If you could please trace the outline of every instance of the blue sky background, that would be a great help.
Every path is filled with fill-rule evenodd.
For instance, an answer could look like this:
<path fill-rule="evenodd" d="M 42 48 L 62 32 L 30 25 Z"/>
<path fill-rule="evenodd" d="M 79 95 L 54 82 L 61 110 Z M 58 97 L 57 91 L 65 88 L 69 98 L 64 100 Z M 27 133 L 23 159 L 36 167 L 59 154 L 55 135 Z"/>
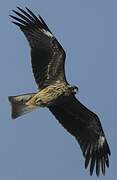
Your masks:
<path fill-rule="evenodd" d="M 117 0 L 74 0 L 70 1 L 66 0 L 36 0 L 32 1 L 20 0 L 13 0 L 11 1 L 5 0 L 0 2 L 0 50 L 0 81 L 1 85 L 0 102 L 0 172 L 0 180 L 35 180 L 39 179 L 58 180 L 66 180 L 91 179 L 89 172 L 84 170 L 84 160 L 79 146 L 73 137 L 68 134 L 47 109 L 40 109 L 16 120 L 17 121 L 12 121 L 10 115 L 10 106 L 7 99 L 8 95 L 15 95 L 24 93 L 33 92 L 36 90 L 36 85 L 33 78 L 31 69 L 29 49 L 28 44 L 22 32 L 10 22 L 9 13 L 18 6 L 23 7 L 27 6 L 36 13 L 40 13 L 41 15 L 46 21 L 50 28 L 57 38 L 62 44 L 65 49 L 67 54 L 66 65 L 66 74 L 69 81 L 73 84 L 78 85 L 80 90 L 77 96 L 86 106 L 98 114 L 101 120 L 105 133 L 110 145 L 112 153 L 110 160 L 110 167 L 107 171 L 105 177 L 101 176 L 98 178 L 108 180 L 116 178 L 117 147 L 116 143 L 117 139 L 117 57 Z M 94 173 L 93 179 L 97 179 Z"/>

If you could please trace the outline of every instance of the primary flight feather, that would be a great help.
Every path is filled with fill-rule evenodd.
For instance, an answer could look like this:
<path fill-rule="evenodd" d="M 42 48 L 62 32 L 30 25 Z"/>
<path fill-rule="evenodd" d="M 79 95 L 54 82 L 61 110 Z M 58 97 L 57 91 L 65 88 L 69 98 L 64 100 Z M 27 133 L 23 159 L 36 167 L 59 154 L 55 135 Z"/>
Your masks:
<path fill-rule="evenodd" d="M 104 176 L 105 174 L 105 168 L 109 166 L 109 156 L 111 153 L 103 130 L 99 119 L 97 115 L 88 109 L 76 99 L 75 94 L 78 89 L 76 86 L 72 86 L 67 82 L 65 74 L 65 59 L 66 55 L 64 50 L 60 44 L 54 36 L 44 21 L 41 16 L 35 16 L 32 11 L 27 8 L 24 10 L 18 7 L 18 11 L 12 10 L 18 16 L 10 15 L 15 21 L 11 21 L 18 26 L 24 34 L 28 41 L 31 49 L 31 60 L 34 77 L 36 82 L 38 86 L 38 92 L 32 93 L 16 96 L 9 96 L 9 100 L 12 106 L 12 118 L 14 119 L 35 109 L 39 107 L 47 107 L 68 132 L 72 134 L 75 137 L 79 144 L 83 153 L 85 160 L 85 169 L 90 165 L 90 175 L 92 175 L 95 167 L 97 176 L 99 176 L 101 170 Z"/>

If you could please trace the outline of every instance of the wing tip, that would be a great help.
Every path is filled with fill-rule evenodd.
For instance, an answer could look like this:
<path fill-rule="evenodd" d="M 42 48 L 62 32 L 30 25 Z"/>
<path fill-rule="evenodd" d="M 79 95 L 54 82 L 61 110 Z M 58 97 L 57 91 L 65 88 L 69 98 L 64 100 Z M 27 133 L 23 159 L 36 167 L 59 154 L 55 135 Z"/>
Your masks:
<path fill-rule="evenodd" d="M 26 28 L 31 27 L 35 25 L 37 26 L 38 25 L 41 31 L 42 30 L 47 36 L 52 37 L 53 37 L 53 34 L 52 33 L 43 19 L 40 15 L 36 16 L 28 7 L 25 7 L 25 10 L 21 8 L 19 6 L 15 7 L 17 8 L 17 10 L 21 11 L 19 12 L 15 10 L 12 10 L 13 14 L 14 12 L 16 16 L 12 15 L 9 15 L 11 18 L 15 20 L 14 22 L 13 20 L 13 23 L 23 28 L 23 27 Z"/>
<path fill-rule="evenodd" d="M 85 153 L 83 153 L 83 154 L 85 158 L 85 169 L 87 169 L 89 165 L 90 176 L 92 176 L 94 171 L 94 169 L 95 169 L 97 177 L 99 177 L 102 171 L 102 175 L 105 176 L 106 168 L 106 167 L 109 168 L 109 157 L 111 154 L 111 152 L 108 144 L 105 138 L 105 142 L 104 140 L 103 146 L 99 146 L 97 145 L 92 148 L 91 144 L 87 152 Z"/>

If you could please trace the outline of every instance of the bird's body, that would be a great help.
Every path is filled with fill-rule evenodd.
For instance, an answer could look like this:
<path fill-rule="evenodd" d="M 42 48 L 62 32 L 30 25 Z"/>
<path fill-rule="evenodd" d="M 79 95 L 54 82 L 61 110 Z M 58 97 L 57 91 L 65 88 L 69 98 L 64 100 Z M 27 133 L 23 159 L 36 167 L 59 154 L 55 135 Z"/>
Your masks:
<path fill-rule="evenodd" d="M 67 82 L 65 74 L 65 60 L 66 54 L 63 48 L 54 36 L 40 15 L 38 18 L 35 14 L 26 7 L 26 11 L 18 7 L 19 12 L 17 11 L 12 11 L 19 17 L 11 16 L 15 21 L 12 22 L 19 27 L 26 37 L 28 41 L 31 48 L 31 60 L 34 77 L 36 82 L 38 86 L 38 91 L 35 93 L 30 93 L 17 96 L 10 96 L 9 100 L 12 106 L 12 118 L 14 119 L 35 109 L 39 107 L 47 107 L 67 131 L 75 137 L 79 144 L 81 148 L 83 155 L 85 159 L 85 167 L 86 169 L 90 163 L 90 175 L 92 175 L 95 167 L 97 176 L 99 176 L 101 170 L 104 176 L 105 172 L 105 168 L 109 166 L 109 156 L 111 153 L 103 130 L 99 119 L 97 115 L 84 106 L 80 101 L 76 99 L 75 94 L 78 89 L 76 86 L 72 86 Z"/>
<path fill-rule="evenodd" d="M 26 104 L 32 106 L 30 105 L 35 105 L 41 107 L 48 107 L 59 103 L 60 105 L 61 101 L 62 101 L 72 94 L 76 93 L 74 91 L 74 87 L 71 86 L 64 83 L 55 83 L 51 85 L 50 85 L 47 87 L 41 90 L 37 93 L 29 100 L 26 103 Z"/>
<path fill-rule="evenodd" d="M 10 96 L 9 99 L 12 104 L 12 118 L 14 119 L 31 111 L 37 108 L 42 107 L 50 107 L 54 105 L 63 104 L 63 102 L 65 102 L 69 96 L 75 94 L 77 89 L 77 87 L 71 86 L 68 84 L 61 82 L 57 82 L 53 84 L 48 86 L 45 88 L 35 93 L 31 93 L 17 96 Z"/>

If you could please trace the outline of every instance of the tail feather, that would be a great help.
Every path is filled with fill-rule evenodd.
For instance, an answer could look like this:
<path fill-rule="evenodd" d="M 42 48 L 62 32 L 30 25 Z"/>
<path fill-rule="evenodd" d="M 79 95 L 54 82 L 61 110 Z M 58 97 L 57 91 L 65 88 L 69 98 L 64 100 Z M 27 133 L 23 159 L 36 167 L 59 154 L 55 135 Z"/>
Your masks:
<path fill-rule="evenodd" d="M 26 102 L 30 100 L 36 93 L 29 93 L 31 94 L 27 94 L 16 96 L 9 96 L 8 98 L 11 104 L 12 115 L 12 119 L 14 119 L 27 113 L 32 111 L 38 107 L 33 105 L 34 106 L 31 106 L 26 104 Z"/>

